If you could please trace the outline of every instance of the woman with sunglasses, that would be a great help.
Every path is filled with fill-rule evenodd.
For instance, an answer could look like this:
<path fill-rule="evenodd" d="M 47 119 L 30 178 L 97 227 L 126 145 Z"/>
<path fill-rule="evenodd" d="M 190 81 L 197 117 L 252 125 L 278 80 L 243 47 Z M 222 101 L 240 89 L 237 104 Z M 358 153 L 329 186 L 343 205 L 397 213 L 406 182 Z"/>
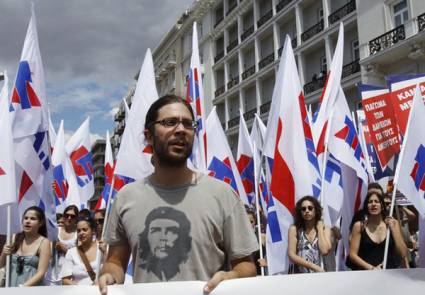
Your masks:
<path fill-rule="evenodd" d="M 366 221 L 357 221 L 354 225 L 350 242 L 350 251 L 349 255 L 351 262 L 350 267 L 354 270 L 370 270 L 381 269 L 383 265 L 384 254 L 387 234 L 387 229 L 390 228 L 390 237 L 388 255 L 386 268 L 398 268 L 407 255 L 407 248 L 403 239 L 398 221 L 391 217 L 387 217 L 385 207 L 384 200 L 382 194 L 375 192 L 369 192 L 366 196 L 362 210 L 366 213 Z"/>
<path fill-rule="evenodd" d="M 77 236 L 76 227 L 79 212 L 78 207 L 74 205 L 71 205 L 66 207 L 62 216 L 63 221 L 63 225 L 58 228 L 58 241 L 54 242 L 55 257 L 55 261 L 51 271 L 50 280 L 52 285 L 61 285 L 62 283 L 61 276 L 60 276 L 63 263 L 64 263 L 65 256 L 68 250 L 76 245 Z"/>
<path fill-rule="evenodd" d="M 50 242 L 47 238 L 47 234 L 46 221 L 44 213 L 39 207 L 34 206 L 26 209 L 22 219 L 22 225 L 23 231 L 17 234 L 14 238 L 13 244 L 4 246 L 3 252 L 0 257 L 0 267 L 4 267 L 6 260 L 6 255 L 11 255 L 10 282 L 10 287 L 31 286 L 43 285 L 44 281 L 44 277 L 47 271 L 51 253 Z"/>
<path fill-rule="evenodd" d="M 106 254 L 107 246 L 102 237 L 103 230 L 106 210 L 104 209 L 97 209 L 94 214 L 94 218 L 93 219 L 95 223 L 96 227 L 96 238 L 98 242 L 99 246 L 99 249 L 103 252 L 101 253 Z"/>
<path fill-rule="evenodd" d="M 331 232 L 329 228 L 325 227 L 323 221 L 321 220 L 322 210 L 320 205 L 316 198 L 309 196 L 305 196 L 296 203 L 295 214 L 295 223 L 289 228 L 288 239 L 288 255 L 294 265 L 293 273 L 325 272 L 323 258 L 329 253 L 332 247 L 331 242 Z"/>
<path fill-rule="evenodd" d="M 65 257 L 65 261 L 62 268 L 61 276 L 63 285 L 94 285 L 97 269 L 97 265 L 100 258 L 100 251 L 98 251 L 98 246 L 95 239 L 96 233 L 96 225 L 93 220 L 93 219 L 85 217 L 80 217 L 77 223 L 77 246 L 69 249 Z"/>

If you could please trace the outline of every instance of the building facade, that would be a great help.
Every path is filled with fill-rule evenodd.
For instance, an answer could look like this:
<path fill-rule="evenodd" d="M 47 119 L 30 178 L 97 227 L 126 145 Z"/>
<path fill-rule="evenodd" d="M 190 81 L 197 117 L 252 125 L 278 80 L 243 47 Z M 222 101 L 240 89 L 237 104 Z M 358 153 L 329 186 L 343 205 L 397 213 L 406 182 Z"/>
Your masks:
<path fill-rule="evenodd" d="M 93 208 L 96 203 L 98 198 L 102 192 L 104 187 L 104 175 L 105 177 L 104 170 L 105 153 L 106 145 L 106 140 L 102 139 L 98 139 L 92 146 L 92 150 L 91 151 L 93 158 L 94 177 L 94 181 L 95 191 L 93 196 L 89 202 L 89 208 Z"/>
<path fill-rule="evenodd" d="M 425 37 L 425 1 L 417 0 L 197 0 L 181 17 L 164 37 L 153 53 L 157 87 L 160 96 L 169 93 L 186 96 L 186 75 L 189 69 L 192 43 L 192 24 L 197 21 L 199 45 L 206 109 L 206 114 L 215 106 L 232 148 L 235 153 L 238 139 L 239 108 L 243 111 L 248 127 L 252 124 L 255 112 L 266 122 L 272 96 L 280 55 L 286 35 L 289 35 L 296 59 L 300 78 L 303 85 L 306 104 L 312 104 L 314 110 L 318 102 L 325 82 L 329 62 L 332 58 L 338 35 L 339 23 L 343 21 L 345 34 L 344 39 L 344 63 L 341 83 L 351 109 L 358 109 L 361 105 L 356 85 L 361 82 L 378 85 L 386 85 L 385 76 L 389 74 L 425 73 L 424 45 Z"/>

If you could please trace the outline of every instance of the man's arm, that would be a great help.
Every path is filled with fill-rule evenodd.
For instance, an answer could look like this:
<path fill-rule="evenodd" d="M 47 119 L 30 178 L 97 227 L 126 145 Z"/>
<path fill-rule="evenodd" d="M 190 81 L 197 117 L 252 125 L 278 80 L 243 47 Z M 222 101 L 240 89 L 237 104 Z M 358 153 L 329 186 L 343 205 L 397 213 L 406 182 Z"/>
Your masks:
<path fill-rule="evenodd" d="M 122 245 L 110 246 L 109 249 L 107 258 L 105 262 L 101 271 L 101 275 L 99 278 L 99 289 L 102 295 L 107 295 L 107 285 L 118 284 L 123 284 L 125 277 L 125 272 L 128 265 L 129 260 L 131 252 L 130 246 L 127 243 Z"/>
<path fill-rule="evenodd" d="M 242 258 L 231 261 L 232 271 L 222 271 L 216 272 L 213 276 L 207 283 L 204 288 L 204 292 L 209 293 L 214 289 L 215 289 L 220 282 L 225 280 L 256 276 L 256 267 L 253 261 L 252 256 L 247 256 Z"/>

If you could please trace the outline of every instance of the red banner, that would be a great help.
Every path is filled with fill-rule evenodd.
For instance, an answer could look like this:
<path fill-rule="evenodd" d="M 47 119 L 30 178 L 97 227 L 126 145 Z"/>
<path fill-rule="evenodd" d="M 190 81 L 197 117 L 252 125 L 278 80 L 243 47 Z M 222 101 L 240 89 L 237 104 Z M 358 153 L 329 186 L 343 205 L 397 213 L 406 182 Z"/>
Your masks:
<path fill-rule="evenodd" d="M 385 93 L 362 100 L 363 109 L 365 113 L 367 123 L 369 127 L 369 131 L 371 136 L 371 140 L 376 151 L 382 168 L 385 167 L 395 154 L 397 154 L 400 150 L 400 146 L 398 128 L 390 98 L 390 93 Z"/>
<path fill-rule="evenodd" d="M 411 79 L 398 82 L 391 84 L 391 97 L 392 103 L 394 107 L 394 113 L 396 117 L 400 132 L 403 136 L 405 134 L 406 128 L 407 123 L 415 89 L 416 85 L 420 83 L 421 94 L 425 96 L 425 77 L 418 77 L 420 78 Z"/>

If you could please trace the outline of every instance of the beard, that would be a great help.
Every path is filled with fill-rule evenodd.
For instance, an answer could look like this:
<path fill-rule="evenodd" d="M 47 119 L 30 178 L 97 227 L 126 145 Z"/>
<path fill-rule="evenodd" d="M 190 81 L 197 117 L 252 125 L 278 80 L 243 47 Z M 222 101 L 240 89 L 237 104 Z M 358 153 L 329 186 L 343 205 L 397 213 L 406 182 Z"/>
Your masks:
<path fill-rule="evenodd" d="M 184 139 L 179 139 L 171 140 L 168 142 L 162 142 L 154 135 L 153 145 L 153 149 L 159 163 L 158 164 L 162 166 L 169 167 L 180 167 L 187 164 L 185 163 L 191 154 L 193 142 L 189 142 Z M 181 152 L 177 154 L 174 154 L 169 151 L 171 145 L 175 144 L 177 142 L 185 142 Z"/>

